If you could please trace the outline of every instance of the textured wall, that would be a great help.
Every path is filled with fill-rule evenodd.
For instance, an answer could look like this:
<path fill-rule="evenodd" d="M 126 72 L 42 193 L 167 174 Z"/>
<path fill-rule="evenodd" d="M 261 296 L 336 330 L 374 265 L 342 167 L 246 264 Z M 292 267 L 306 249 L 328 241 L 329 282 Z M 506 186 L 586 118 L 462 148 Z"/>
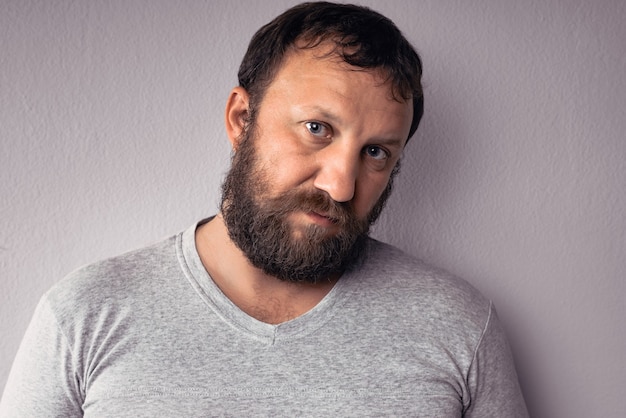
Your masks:
<path fill-rule="evenodd" d="M 586 0 L 386 1 L 361 1 L 392 17 L 419 49 L 425 63 L 426 114 L 421 129 L 409 145 L 395 195 L 375 235 L 468 279 L 495 301 L 509 331 L 530 407 L 536 417 L 617 417 L 626 416 L 626 291 L 626 138 L 626 3 L 619 0 Z M 223 103 L 235 80 L 237 64 L 253 31 L 294 1 L 66 1 L 0 0 L 0 388 L 4 385 L 10 364 L 37 300 L 49 286 L 80 265 L 136 247 L 174 233 L 216 210 L 218 189 L 229 160 L 229 146 L 222 127 Z"/>

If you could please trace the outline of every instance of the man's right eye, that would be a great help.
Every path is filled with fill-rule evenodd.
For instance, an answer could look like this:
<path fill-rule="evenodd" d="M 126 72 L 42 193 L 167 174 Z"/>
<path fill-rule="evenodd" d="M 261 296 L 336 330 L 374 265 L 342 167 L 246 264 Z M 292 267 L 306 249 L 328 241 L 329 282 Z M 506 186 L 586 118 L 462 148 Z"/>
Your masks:
<path fill-rule="evenodd" d="M 319 137 L 329 137 L 329 130 L 327 126 L 320 122 L 312 121 L 308 122 L 306 122 L 305 125 L 308 131 L 313 135 Z"/>

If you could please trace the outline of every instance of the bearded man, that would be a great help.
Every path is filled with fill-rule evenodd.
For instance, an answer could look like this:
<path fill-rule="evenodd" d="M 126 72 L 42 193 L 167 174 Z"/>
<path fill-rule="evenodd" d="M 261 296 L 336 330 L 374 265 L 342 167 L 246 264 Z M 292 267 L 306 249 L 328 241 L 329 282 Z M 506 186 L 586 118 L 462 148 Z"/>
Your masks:
<path fill-rule="evenodd" d="M 16 360 L 0 409 L 5 416 L 361 416 L 522 417 L 527 415 L 507 344 L 491 303 L 464 281 L 427 266 L 392 247 L 367 237 L 369 229 L 385 206 L 406 143 L 416 130 L 423 112 L 421 82 L 422 64 L 416 52 L 391 21 L 366 7 L 308 2 L 287 11 L 256 32 L 240 67 L 238 85 L 227 97 L 225 127 L 234 152 L 232 167 L 224 183 L 220 213 L 161 243 L 83 268 L 54 287 L 42 299 Z"/>

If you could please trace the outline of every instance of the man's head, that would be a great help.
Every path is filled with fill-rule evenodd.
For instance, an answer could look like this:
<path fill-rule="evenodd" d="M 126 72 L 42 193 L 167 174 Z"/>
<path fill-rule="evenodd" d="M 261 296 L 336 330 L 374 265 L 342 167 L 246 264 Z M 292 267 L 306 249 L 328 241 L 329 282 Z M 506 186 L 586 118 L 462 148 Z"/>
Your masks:
<path fill-rule="evenodd" d="M 333 53 L 337 54 L 345 62 L 355 67 L 365 69 L 382 69 L 385 76 L 391 81 L 394 97 L 399 100 L 413 100 L 413 117 L 407 142 L 415 132 L 423 114 L 423 95 L 421 83 L 422 63 L 415 50 L 391 20 L 369 8 L 347 4 L 338 4 L 326 2 L 307 2 L 289 9 L 258 30 L 252 39 L 239 68 L 238 77 L 239 85 L 247 90 L 250 96 L 251 118 L 263 98 L 267 86 L 271 83 L 282 64 L 287 53 L 294 48 L 314 48 L 323 42 L 328 41 L 334 45 Z"/>
<path fill-rule="evenodd" d="M 359 260 L 371 224 L 376 220 L 389 194 L 404 146 L 418 124 L 421 113 L 420 63 L 417 55 L 389 20 L 370 10 L 354 6 L 312 3 L 301 5 L 289 10 L 264 27 L 255 35 L 240 71 L 241 85 L 232 91 L 226 109 L 226 128 L 236 153 L 223 189 L 222 213 L 231 238 L 253 265 L 280 279 L 312 283 L 340 274 Z M 402 56 L 391 56 L 390 49 Z"/>

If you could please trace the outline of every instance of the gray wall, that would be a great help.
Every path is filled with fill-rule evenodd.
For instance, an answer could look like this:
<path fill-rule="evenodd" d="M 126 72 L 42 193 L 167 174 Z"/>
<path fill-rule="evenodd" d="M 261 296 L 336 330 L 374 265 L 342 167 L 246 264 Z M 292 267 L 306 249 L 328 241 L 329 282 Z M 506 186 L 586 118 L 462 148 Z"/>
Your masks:
<path fill-rule="evenodd" d="M 426 112 L 421 129 L 409 145 L 395 195 L 375 235 L 468 279 L 494 300 L 510 334 L 529 404 L 536 417 L 617 417 L 626 416 L 626 335 L 625 330 L 626 210 L 626 3 L 618 0 L 363 1 L 393 18 L 420 50 L 425 64 Z M 0 336 L 0 388 L 4 385 L 13 357 L 39 296 L 63 276 L 80 265 L 136 247 L 174 233 L 216 210 L 221 179 L 229 164 L 229 145 L 223 129 L 223 106 L 230 88 L 236 84 L 236 68 L 252 32 L 294 1 L 66 1 L 0 0 Z"/>

